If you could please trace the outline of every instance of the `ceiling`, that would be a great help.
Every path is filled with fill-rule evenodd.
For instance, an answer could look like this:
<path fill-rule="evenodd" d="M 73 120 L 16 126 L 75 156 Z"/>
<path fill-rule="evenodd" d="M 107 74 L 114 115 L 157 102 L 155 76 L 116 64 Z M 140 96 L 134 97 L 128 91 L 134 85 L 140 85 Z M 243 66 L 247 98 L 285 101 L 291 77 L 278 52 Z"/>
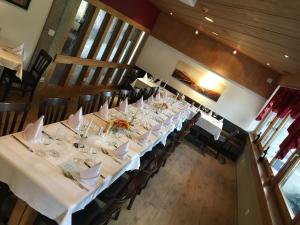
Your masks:
<path fill-rule="evenodd" d="M 277 71 L 282 74 L 300 76 L 300 1 L 294 0 L 286 0 L 282 1 L 274 0 L 199 0 L 194 8 L 182 3 L 178 0 L 149 0 L 162 11 L 169 14 L 172 12 L 173 17 L 199 30 L 231 47 L 265 65 L 268 63 L 270 68 Z M 206 21 L 205 17 L 211 18 L 213 22 Z M 284 55 L 288 55 L 287 59 Z"/>

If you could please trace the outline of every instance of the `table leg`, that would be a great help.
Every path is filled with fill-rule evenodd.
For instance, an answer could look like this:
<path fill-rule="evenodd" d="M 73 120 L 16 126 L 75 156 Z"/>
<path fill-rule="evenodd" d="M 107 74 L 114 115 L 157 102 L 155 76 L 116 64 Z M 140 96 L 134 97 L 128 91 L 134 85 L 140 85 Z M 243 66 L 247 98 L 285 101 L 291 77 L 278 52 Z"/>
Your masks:
<path fill-rule="evenodd" d="M 34 222 L 38 214 L 37 211 L 36 211 L 33 209 L 25 202 L 20 199 L 19 198 L 13 210 L 13 211 L 9 220 L 8 225 L 32 225 Z"/>

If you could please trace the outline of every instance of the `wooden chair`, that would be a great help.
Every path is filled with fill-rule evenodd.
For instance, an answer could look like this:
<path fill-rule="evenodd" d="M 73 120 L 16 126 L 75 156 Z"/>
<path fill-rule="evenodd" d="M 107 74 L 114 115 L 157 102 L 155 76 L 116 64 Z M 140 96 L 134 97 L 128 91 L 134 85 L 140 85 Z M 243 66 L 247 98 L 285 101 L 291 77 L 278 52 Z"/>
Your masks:
<path fill-rule="evenodd" d="M 77 108 L 78 110 L 81 106 L 82 108 L 83 114 L 88 114 L 94 112 L 95 108 L 96 100 L 97 100 L 97 96 L 93 95 L 80 95 L 79 98 L 78 102 L 78 106 Z"/>
<path fill-rule="evenodd" d="M 8 95 L 11 90 L 16 90 L 22 92 L 22 96 L 24 97 L 26 92 L 30 92 L 30 101 L 32 101 L 33 95 L 36 88 L 41 77 L 49 65 L 52 61 L 51 57 L 46 51 L 42 49 L 39 53 L 30 71 L 23 71 L 23 75 L 22 80 L 15 76 L 15 71 L 14 71 L 7 69 L 4 70 L 2 76 L 1 81 L 5 83 L 4 84 L 6 87 L 3 97 L 3 102 L 7 97 Z"/>
<path fill-rule="evenodd" d="M 153 91 L 153 95 L 156 96 L 159 92 L 159 87 L 156 87 L 152 89 Z"/>
<path fill-rule="evenodd" d="M 152 94 L 151 91 L 152 93 L 152 89 L 150 88 L 147 88 L 143 89 L 143 96 L 145 100 L 149 98 Z"/>
<path fill-rule="evenodd" d="M 44 115 L 44 125 L 48 124 L 53 123 L 64 120 L 66 117 L 67 112 L 70 99 L 71 98 L 46 98 L 48 99 L 44 99 L 40 100 L 38 116 L 39 117 L 43 115 Z"/>
<path fill-rule="evenodd" d="M 130 91 L 128 90 L 120 90 L 118 96 L 117 107 L 119 105 L 121 101 L 124 101 L 127 97 L 128 99 L 129 95 Z"/>
<path fill-rule="evenodd" d="M 7 135 L 12 133 L 21 131 L 23 128 L 30 106 L 29 104 L 25 103 L 6 103 L 0 102 L 0 136 Z"/>
<path fill-rule="evenodd" d="M 135 89 L 135 97 L 134 101 L 136 102 L 137 101 L 143 96 L 143 90 L 139 88 L 135 88 L 134 91 Z"/>
<path fill-rule="evenodd" d="M 115 102 L 116 93 L 113 91 L 103 91 L 99 93 L 98 103 L 97 110 L 99 110 L 102 105 L 107 101 L 108 103 L 109 108 L 110 108 L 114 107 L 115 103 L 114 100 Z"/>

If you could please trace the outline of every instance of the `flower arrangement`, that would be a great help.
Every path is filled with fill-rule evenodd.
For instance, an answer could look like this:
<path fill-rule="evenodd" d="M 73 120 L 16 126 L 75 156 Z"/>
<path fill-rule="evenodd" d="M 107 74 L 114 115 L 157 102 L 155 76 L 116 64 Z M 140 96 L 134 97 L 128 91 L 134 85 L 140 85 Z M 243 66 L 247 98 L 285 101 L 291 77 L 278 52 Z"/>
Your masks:
<path fill-rule="evenodd" d="M 125 120 L 121 119 L 117 119 L 113 121 L 113 127 L 117 128 L 126 129 L 126 130 L 130 129 L 131 126 L 129 122 Z"/>

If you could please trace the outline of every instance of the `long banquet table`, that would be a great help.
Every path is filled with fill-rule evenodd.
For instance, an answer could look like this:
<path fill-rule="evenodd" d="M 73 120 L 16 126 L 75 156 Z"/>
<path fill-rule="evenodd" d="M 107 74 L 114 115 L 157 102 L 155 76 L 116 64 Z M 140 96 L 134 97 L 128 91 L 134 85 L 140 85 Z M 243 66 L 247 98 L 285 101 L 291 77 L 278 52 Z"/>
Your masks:
<path fill-rule="evenodd" d="M 11 48 L 4 45 L 0 43 L 0 66 L 6 67 L 12 70 L 16 70 L 16 76 L 21 79 L 22 79 L 23 65 L 23 55 L 19 55 L 14 52 L 13 52 Z"/>
<path fill-rule="evenodd" d="M 140 165 L 140 158 L 160 142 L 165 143 L 167 136 L 175 129 L 181 129 L 182 122 L 190 116 L 189 104 L 185 102 L 176 100 L 170 92 L 167 99 L 169 108 L 161 111 L 157 107 L 158 103 L 150 104 L 144 103 L 144 110 L 138 110 L 134 104 L 129 106 L 128 114 L 123 113 L 114 108 L 109 110 L 109 120 L 122 118 L 133 121 L 134 126 L 128 131 L 122 131 L 105 135 L 98 135 L 98 128 L 106 126 L 107 122 L 99 117 L 97 113 L 88 114 L 84 116 L 85 125 L 93 121 L 86 143 L 86 148 L 79 150 L 72 145 L 80 139 L 76 131 L 69 127 L 66 121 L 51 124 L 44 127 L 43 141 L 37 145 L 26 142 L 22 132 L 13 134 L 17 138 L 27 145 L 31 151 L 26 148 L 11 135 L 0 137 L 0 180 L 8 185 L 12 191 L 19 199 L 9 223 L 10 225 L 21 224 L 31 224 L 33 220 L 27 218 L 38 212 L 54 220 L 61 225 L 72 225 L 72 213 L 82 209 L 113 182 L 126 171 L 138 169 Z M 62 168 L 76 166 L 80 169 L 86 169 L 86 160 L 95 163 L 102 162 L 101 177 L 95 186 L 80 183 L 88 190 L 84 189 L 72 180 L 67 178 L 63 175 Z M 150 140 L 144 146 L 136 138 L 152 127 L 179 113 L 181 115 L 168 126 L 164 126 L 159 133 L 152 133 Z M 128 141 L 130 142 L 128 156 L 123 160 L 117 159 L 111 155 L 104 154 L 100 149 L 112 151 L 118 146 Z M 22 208 L 22 214 L 18 208 Z"/>

